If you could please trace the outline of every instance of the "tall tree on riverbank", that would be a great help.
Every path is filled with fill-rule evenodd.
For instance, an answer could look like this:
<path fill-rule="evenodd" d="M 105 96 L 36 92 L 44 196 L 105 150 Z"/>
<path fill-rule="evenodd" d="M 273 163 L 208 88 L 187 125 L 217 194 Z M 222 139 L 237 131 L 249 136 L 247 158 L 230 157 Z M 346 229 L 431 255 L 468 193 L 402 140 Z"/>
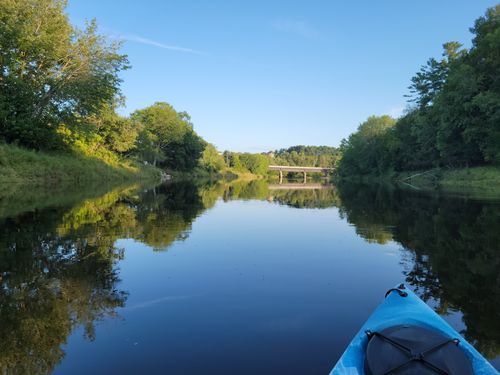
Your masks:
<path fill-rule="evenodd" d="M 82 118 L 98 113 L 104 105 L 112 103 L 118 94 L 120 81 L 118 73 L 129 66 L 126 56 L 118 53 L 119 43 L 110 43 L 103 37 L 97 34 L 95 21 L 89 22 L 84 30 L 78 30 L 70 24 L 68 17 L 64 12 L 66 1 L 60 0 L 36 0 L 22 1 L 0 0 L 0 137 L 9 142 L 15 142 L 31 148 L 53 149 L 62 147 L 62 137 L 58 135 L 58 128 L 63 124 L 69 127 L 79 126 Z"/>
<path fill-rule="evenodd" d="M 134 112 L 131 117 L 138 125 L 141 130 L 139 135 L 137 148 L 141 158 L 155 165 L 161 165 L 170 169 L 189 170 L 197 166 L 200 158 L 205 147 L 205 143 L 194 131 L 189 115 L 185 112 L 177 112 L 170 104 L 162 102 L 158 102 L 151 106 Z"/>

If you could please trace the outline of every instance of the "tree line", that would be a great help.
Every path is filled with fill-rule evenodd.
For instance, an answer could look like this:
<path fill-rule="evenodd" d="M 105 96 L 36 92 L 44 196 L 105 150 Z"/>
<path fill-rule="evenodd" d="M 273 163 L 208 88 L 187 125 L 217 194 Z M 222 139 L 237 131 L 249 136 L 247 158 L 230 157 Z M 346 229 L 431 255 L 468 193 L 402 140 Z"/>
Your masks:
<path fill-rule="evenodd" d="M 298 145 L 283 149 L 279 149 L 273 153 L 273 163 L 280 165 L 301 166 L 324 167 L 332 168 L 336 166 L 341 156 L 338 148 L 327 146 L 308 146 Z"/>
<path fill-rule="evenodd" d="M 448 42 L 443 45 L 443 54 L 441 59 L 430 58 L 411 80 L 409 98 L 410 105 L 405 114 L 396 120 L 388 116 L 372 116 L 360 125 L 357 131 L 341 142 L 342 159 L 339 164 L 339 173 L 343 176 L 374 174 L 378 175 L 393 172 L 430 169 L 438 167 L 453 168 L 500 164 L 500 4 L 487 10 L 484 16 L 477 19 L 470 30 L 473 34 L 472 45 L 469 49 L 463 48 L 461 44 L 456 42 Z"/>

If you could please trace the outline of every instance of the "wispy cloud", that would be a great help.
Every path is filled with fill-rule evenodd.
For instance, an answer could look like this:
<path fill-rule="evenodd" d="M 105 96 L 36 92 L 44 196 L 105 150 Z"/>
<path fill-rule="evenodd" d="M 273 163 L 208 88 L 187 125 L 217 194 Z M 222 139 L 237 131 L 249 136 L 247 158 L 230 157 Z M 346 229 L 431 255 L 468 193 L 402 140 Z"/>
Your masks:
<path fill-rule="evenodd" d="M 151 39 L 141 36 L 135 34 L 131 34 L 123 33 L 112 30 L 108 30 L 111 38 L 133 42 L 151 46 L 159 48 L 179 52 L 196 54 L 203 55 L 206 53 L 197 50 L 185 47 L 175 45 L 167 44 Z"/>
<path fill-rule="evenodd" d="M 173 45 L 166 44 L 153 40 L 136 35 L 124 35 L 122 38 L 128 41 L 149 45 L 160 48 L 174 51 L 190 53 L 197 54 L 204 54 L 203 52 L 199 51 L 189 48 Z"/>
<path fill-rule="evenodd" d="M 287 19 L 279 19 L 281 20 L 276 20 L 271 23 L 271 26 L 277 31 L 295 34 L 303 37 L 310 38 L 314 38 L 319 37 L 321 33 L 317 30 L 304 21 L 295 20 Z"/>

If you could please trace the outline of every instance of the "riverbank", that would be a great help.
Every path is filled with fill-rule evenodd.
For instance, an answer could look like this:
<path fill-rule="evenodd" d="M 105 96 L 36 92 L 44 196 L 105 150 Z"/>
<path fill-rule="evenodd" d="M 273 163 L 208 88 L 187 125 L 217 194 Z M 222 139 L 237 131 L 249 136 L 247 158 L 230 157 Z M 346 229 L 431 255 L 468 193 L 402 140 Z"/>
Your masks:
<path fill-rule="evenodd" d="M 154 180 L 160 178 L 160 170 L 149 166 L 144 166 L 131 160 L 103 160 L 96 157 L 90 157 L 76 152 L 72 153 L 47 153 L 25 149 L 12 145 L 0 144 L 0 184 L 11 187 L 16 186 L 50 186 L 71 185 L 90 182 L 114 182 L 118 183 L 135 180 Z"/>
<path fill-rule="evenodd" d="M 370 183 L 374 182 L 381 183 L 394 183 L 404 185 L 413 188 L 427 190 L 434 190 L 438 189 L 457 193 L 496 196 L 500 197 L 500 166 L 484 166 L 482 167 L 476 167 L 456 169 L 448 169 L 438 168 L 429 170 L 394 173 L 389 173 L 382 175 L 350 176 L 341 178 L 343 180 Z"/>
<path fill-rule="evenodd" d="M 500 196 L 500 166 L 484 166 L 478 167 L 455 169 L 436 169 L 418 172 L 408 172 L 399 174 L 393 178 L 397 182 L 405 183 L 420 188 L 438 188 L 449 191 L 469 193 L 494 194 Z"/>

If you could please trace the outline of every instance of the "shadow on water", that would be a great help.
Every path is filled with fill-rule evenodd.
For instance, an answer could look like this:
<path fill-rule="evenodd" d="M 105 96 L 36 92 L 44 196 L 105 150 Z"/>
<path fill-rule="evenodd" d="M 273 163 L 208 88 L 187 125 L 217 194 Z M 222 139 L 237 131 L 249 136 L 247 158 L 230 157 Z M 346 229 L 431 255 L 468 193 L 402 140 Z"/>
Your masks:
<path fill-rule="evenodd" d="M 114 245 L 120 238 L 132 238 L 157 250 L 167 250 L 171 243 L 188 239 L 193 221 L 206 210 L 211 208 L 219 201 L 256 200 L 303 209 L 338 207 L 341 217 L 356 227 L 356 233 L 367 241 L 382 244 L 392 241 L 401 244 L 403 269 L 406 279 L 423 299 L 437 301 L 436 310 L 441 314 L 459 310 L 463 314 L 464 336 L 490 359 L 500 355 L 500 260 L 499 203 L 411 192 L 389 187 L 342 185 L 338 187 L 323 186 L 277 187 L 257 180 L 208 183 L 184 181 L 147 188 L 137 186 L 115 189 L 97 198 L 83 199 L 78 195 L 73 200 L 65 196 L 62 201 L 38 202 L 34 198 L 17 206 L 11 202 L 0 207 L 0 334 L 4 339 L 0 343 L 0 372 L 11 374 L 49 374 L 64 357 L 63 346 L 73 330 L 83 326 L 85 336 L 91 341 L 95 335 L 94 324 L 107 317 L 115 316 L 117 308 L 125 306 L 128 292 L 120 289 L 118 265 L 125 252 Z"/>

